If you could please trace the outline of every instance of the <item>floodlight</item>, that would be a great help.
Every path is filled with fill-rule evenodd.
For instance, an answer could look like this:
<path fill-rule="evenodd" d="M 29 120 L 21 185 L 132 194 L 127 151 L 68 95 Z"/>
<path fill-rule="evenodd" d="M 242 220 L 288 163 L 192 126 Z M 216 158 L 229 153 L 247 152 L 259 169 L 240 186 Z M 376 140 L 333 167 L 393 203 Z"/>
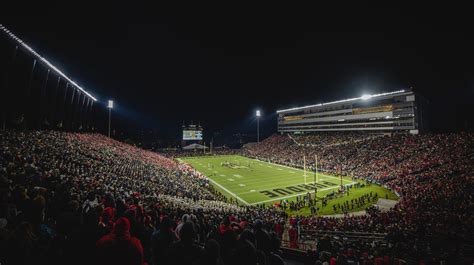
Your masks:
<path fill-rule="evenodd" d="M 52 69 L 59 75 L 69 82 L 71 84 L 91 98 L 92 100 L 96 101 L 98 100 L 76 83 L 73 81 L 68 77 L 60 70 L 55 66 L 39 54 L 14 34 L 1 24 L 0 25 L 0 30 L 4 32 L 17 43 L 32 54 L 35 57 L 40 61 Z"/>
<path fill-rule="evenodd" d="M 108 100 L 108 104 L 107 108 L 112 109 L 113 107 L 113 101 L 112 100 Z"/>
<path fill-rule="evenodd" d="M 260 110 L 256 110 L 257 124 L 257 142 L 258 144 L 260 139 L 259 134 L 259 120 L 261 115 L 261 111 Z"/>
<path fill-rule="evenodd" d="M 325 103 L 322 103 L 300 107 L 295 107 L 288 109 L 281 110 L 277 110 L 277 113 L 281 113 L 298 110 L 322 106 L 347 102 L 358 100 L 363 99 L 361 100 L 366 100 L 377 97 L 392 95 L 396 94 L 403 93 L 406 91 L 404 90 L 398 90 L 400 91 L 396 91 L 378 94 L 370 95 L 364 95 L 361 97 L 347 99 L 334 101 Z"/>

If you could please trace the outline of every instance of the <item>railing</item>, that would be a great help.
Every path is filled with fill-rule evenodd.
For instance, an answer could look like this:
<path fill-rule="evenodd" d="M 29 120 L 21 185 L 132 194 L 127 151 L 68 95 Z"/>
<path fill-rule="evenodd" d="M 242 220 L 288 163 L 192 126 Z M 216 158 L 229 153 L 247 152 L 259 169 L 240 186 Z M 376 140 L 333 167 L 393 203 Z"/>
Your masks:
<path fill-rule="evenodd" d="M 313 242 L 298 242 L 296 247 L 292 246 L 291 242 L 288 240 L 281 240 L 281 247 L 284 248 L 291 249 L 295 251 L 298 251 L 306 253 L 308 251 L 315 251 L 316 249 L 316 245 L 315 241 Z"/>
<path fill-rule="evenodd" d="M 344 237 L 348 239 L 356 239 L 361 240 L 359 239 L 370 240 L 385 240 L 387 234 L 385 233 L 362 232 L 357 232 L 337 231 L 319 230 L 315 230 L 307 229 L 309 230 L 301 229 L 299 234 L 303 237 L 308 236 L 315 237 L 319 237 L 327 235 L 328 236 L 335 236 Z"/>
<path fill-rule="evenodd" d="M 321 230 L 304 230 L 300 230 L 299 237 L 297 242 L 292 242 L 286 239 L 282 239 L 282 247 L 294 249 L 301 251 L 315 251 L 317 248 L 317 239 L 324 236 L 344 238 L 350 241 L 385 241 L 387 234 L 385 233 L 354 232 L 335 231 Z"/>

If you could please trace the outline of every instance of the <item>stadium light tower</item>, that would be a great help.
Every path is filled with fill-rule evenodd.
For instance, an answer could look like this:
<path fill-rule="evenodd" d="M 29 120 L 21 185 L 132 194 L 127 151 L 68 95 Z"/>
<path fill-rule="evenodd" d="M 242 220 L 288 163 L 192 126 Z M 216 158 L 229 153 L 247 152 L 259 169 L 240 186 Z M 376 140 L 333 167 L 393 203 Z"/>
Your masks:
<path fill-rule="evenodd" d="M 108 136 L 110 139 L 111 125 L 111 111 L 113 108 L 113 102 L 112 100 L 108 100 L 108 104 L 107 107 L 109 111 L 109 115 L 108 128 Z"/>
<path fill-rule="evenodd" d="M 257 143 L 259 143 L 259 121 L 261 114 L 260 110 L 258 110 L 256 111 L 257 123 Z"/>

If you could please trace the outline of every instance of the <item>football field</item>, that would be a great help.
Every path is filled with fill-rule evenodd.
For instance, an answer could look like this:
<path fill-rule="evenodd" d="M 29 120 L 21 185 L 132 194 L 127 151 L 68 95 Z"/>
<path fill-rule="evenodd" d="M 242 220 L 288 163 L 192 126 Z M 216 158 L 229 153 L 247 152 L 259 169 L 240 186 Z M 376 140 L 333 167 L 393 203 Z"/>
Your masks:
<path fill-rule="evenodd" d="M 321 173 L 317 173 L 317 180 L 314 184 L 315 174 L 311 171 L 306 171 L 306 182 L 304 170 L 284 166 L 236 155 L 229 156 L 214 156 L 181 158 L 181 160 L 187 162 L 194 168 L 209 178 L 216 188 L 221 191 L 224 195 L 234 197 L 241 203 L 247 205 L 264 204 L 272 204 L 284 199 L 291 201 L 300 195 L 304 195 L 308 193 L 314 193 L 315 185 L 317 186 L 317 196 L 321 197 L 339 188 L 341 184 L 341 178 L 334 176 Z M 357 183 L 350 178 L 342 178 L 343 185 Z"/>

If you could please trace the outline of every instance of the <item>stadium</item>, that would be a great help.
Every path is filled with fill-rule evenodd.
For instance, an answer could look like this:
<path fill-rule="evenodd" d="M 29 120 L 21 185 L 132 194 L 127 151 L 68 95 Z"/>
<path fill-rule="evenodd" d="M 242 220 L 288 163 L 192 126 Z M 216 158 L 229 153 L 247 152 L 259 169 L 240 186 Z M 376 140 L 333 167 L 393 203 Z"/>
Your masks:
<path fill-rule="evenodd" d="M 120 106 L 122 98 L 110 99 L 83 86 L 71 77 L 81 74 L 63 70 L 35 48 L 34 39 L 24 40 L 19 33 L 0 23 L 2 85 L 0 145 L 1 212 L 0 217 L 0 264 L 341 264 L 473 264 L 473 215 L 474 134 L 470 130 L 431 131 L 426 97 L 410 86 L 362 94 L 342 93 L 339 98 L 322 102 L 316 97 L 296 103 L 290 98 L 269 111 L 253 110 L 247 139 L 239 134 L 238 146 L 228 139 L 221 140 L 218 130 L 198 122 L 180 120 L 171 110 L 162 115 L 170 116 L 179 132 L 172 142 L 148 144 L 142 134 L 134 140 L 125 128 L 134 127 L 124 117 L 133 113 Z M 233 114 L 224 109 L 209 111 L 210 115 L 230 120 Z M 191 111 L 202 102 L 191 100 Z"/>

